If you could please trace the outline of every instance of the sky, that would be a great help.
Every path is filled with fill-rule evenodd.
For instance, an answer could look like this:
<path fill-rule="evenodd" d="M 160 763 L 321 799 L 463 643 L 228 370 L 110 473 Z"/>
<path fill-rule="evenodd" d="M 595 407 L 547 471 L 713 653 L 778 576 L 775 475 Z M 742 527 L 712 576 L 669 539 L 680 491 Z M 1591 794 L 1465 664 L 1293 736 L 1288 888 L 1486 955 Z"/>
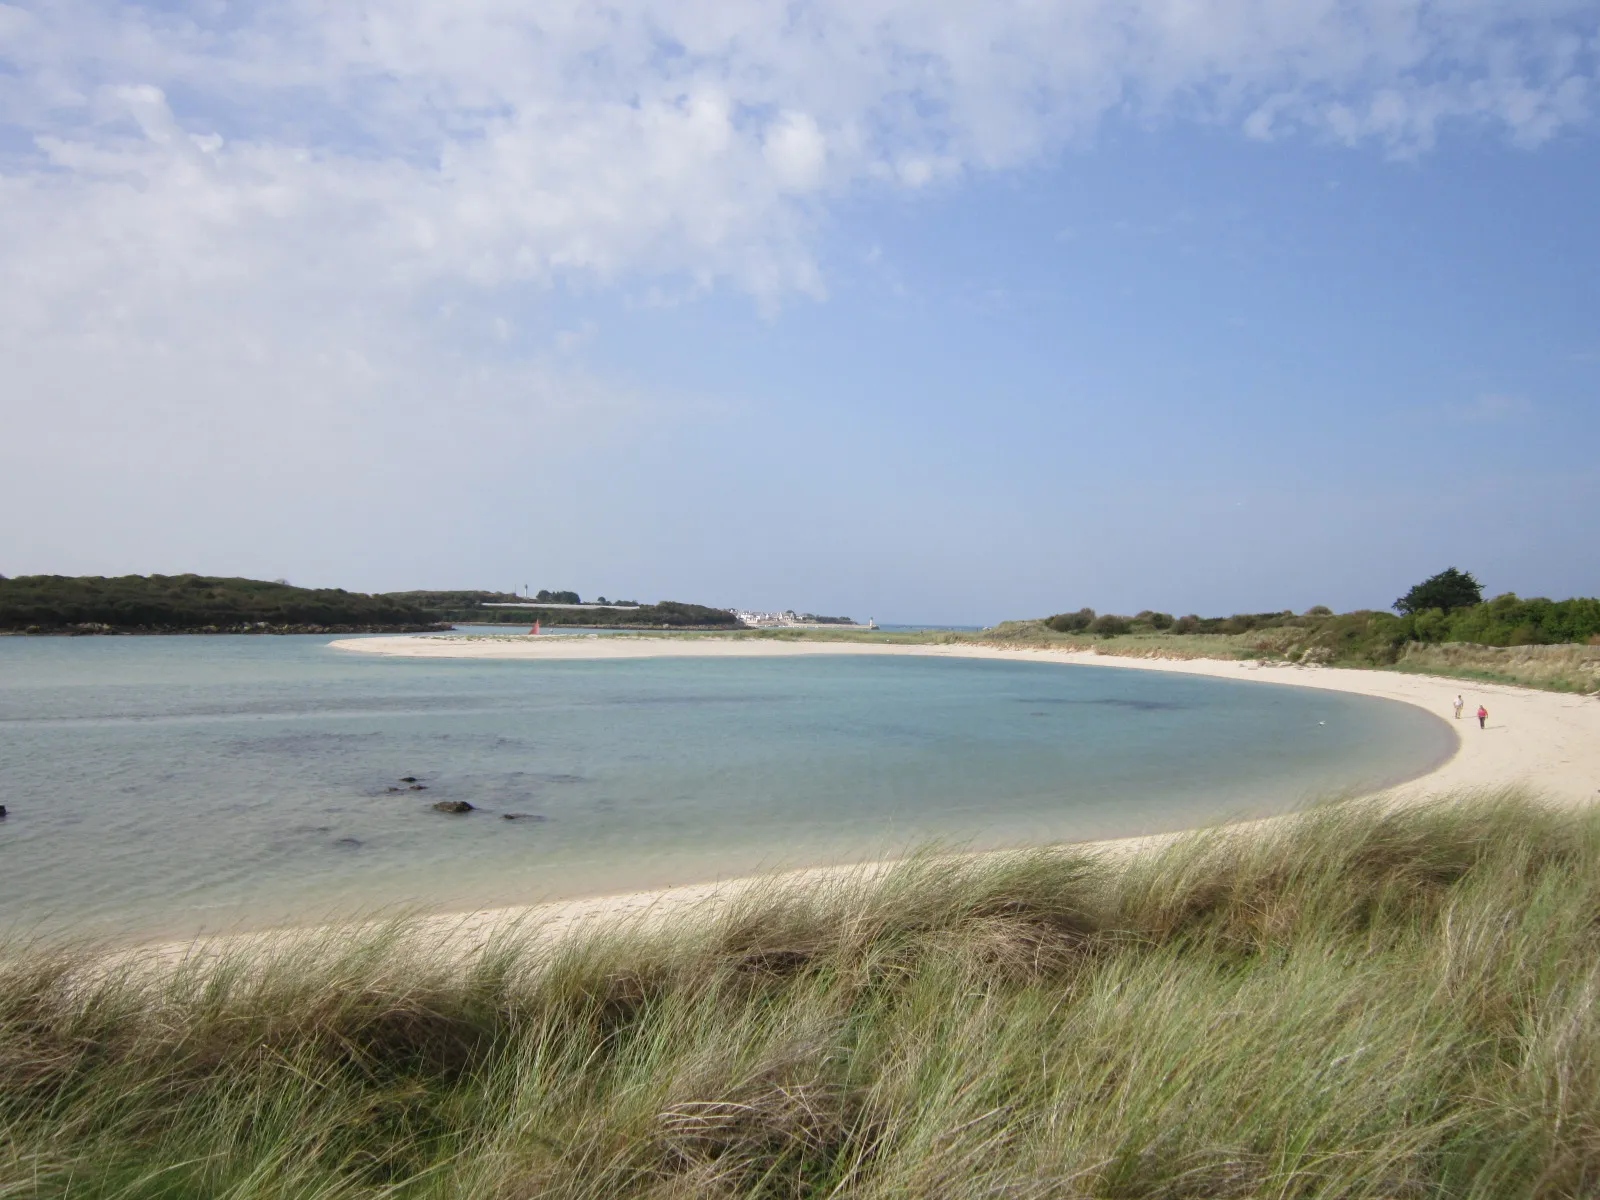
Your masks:
<path fill-rule="evenodd" d="M 569 588 L 593 594 L 968 625 L 1069 610 L 1202 612 L 1385 606 L 1420 578 L 1452 565 L 1476 573 L 1490 594 L 1595 595 L 1600 582 L 1600 4 L 1544 0 L 691 0 L 112 2 L 56 0 L 0 8 L 0 574 L 233 573 L 356 590 Z"/>

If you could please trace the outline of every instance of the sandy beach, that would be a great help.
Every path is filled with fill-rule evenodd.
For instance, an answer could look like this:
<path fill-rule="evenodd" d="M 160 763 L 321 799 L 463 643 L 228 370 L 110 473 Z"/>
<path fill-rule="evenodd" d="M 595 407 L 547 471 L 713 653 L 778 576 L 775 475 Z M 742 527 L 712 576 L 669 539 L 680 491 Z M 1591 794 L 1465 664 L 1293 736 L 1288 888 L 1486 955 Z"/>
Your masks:
<path fill-rule="evenodd" d="M 1501 685 L 1383 671 L 1208 660 L 1147 659 L 1073 652 L 966 645 L 922 645 L 662 637 L 548 637 L 397 636 L 343 639 L 330 644 L 340 651 L 410 657 L 564 661 L 672 657 L 778 657 L 800 655 L 900 655 L 990 659 L 1170 672 L 1354 693 L 1409 703 L 1448 721 L 1461 739 L 1457 753 L 1434 771 L 1391 791 L 1399 799 L 1461 789 L 1524 786 L 1559 802 L 1580 803 L 1600 797 L 1600 699 Z M 1481 702 L 1490 712 L 1483 731 L 1471 717 Z M 1458 693 L 1466 700 L 1461 720 L 1452 719 L 1452 702 Z"/>
<path fill-rule="evenodd" d="M 1559 803 L 1580 804 L 1600 798 L 1600 699 L 1507 686 L 1380 671 L 1209 660 L 1146 659 L 1072 652 L 979 646 L 804 642 L 708 638 L 397 636 L 343 639 L 330 646 L 344 652 L 412 657 L 575 661 L 579 660 L 672 657 L 776 657 L 800 655 L 908 655 L 990 659 L 1194 674 L 1280 686 L 1316 688 L 1380 697 L 1415 705 L 1446 720 L 1458 735 L 1458 751 L 1433 771 L 1384 793 L 1397 804 L 1448 792 L 1521 786 Z M 666 889 L 428 918 L 426 932 L 470 946 L 512 925 L 553 937 L 600 920 L 657 921 L 702 910 L 735 894 L 752 881 L 733 879 Z M 886 864 L 865 867 L 818 868 L 788 873 L 788 877 L 814 879 L 882 869 Z M 1101 845 L 1125 852 L 1159 840 L 1159 836 Z M 1453 700 L 1459 694 L 1466 700 L 1461 720 L 1452 718 Z M 1472 717 L 1480 703 L 1490 711 L 1485 729 Z"/>

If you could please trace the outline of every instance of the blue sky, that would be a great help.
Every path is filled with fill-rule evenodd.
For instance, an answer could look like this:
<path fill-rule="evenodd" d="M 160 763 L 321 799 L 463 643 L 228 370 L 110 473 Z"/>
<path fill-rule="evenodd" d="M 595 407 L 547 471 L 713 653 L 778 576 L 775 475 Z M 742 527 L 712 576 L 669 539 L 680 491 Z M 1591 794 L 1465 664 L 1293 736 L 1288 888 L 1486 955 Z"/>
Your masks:
<path fill-rule="evenodd" d="M 434 5 L 387 0 L 333 13 L 311 3 L 0 6 L 0 504 L 0 572 L 228 572 L 363 589 L 522 586 L 968 624 L 1070 609 L 1204 611 L 1377 606 L 1446 564 L 1475 570 L 1491 592 L 1600 593 L 1600 244 L 1595 114 L 1600 5 L 1553 3 L 936 3 Z"/>

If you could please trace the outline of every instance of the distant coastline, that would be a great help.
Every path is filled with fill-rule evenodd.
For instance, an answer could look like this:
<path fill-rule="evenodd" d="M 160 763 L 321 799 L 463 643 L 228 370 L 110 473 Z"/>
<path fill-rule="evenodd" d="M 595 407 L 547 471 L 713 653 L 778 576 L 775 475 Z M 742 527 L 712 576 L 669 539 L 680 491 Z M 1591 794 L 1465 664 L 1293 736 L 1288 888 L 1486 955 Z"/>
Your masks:
<path fill-rule="evenodd" d="M 448 632 L 452 627 L 449 623 L 385 624 L 286 624 L 246 623 L 235 625 L 177 626 L 115 626 L 90 622 L 81 624 L 17 629 L 0 629 L 0 637 L 161 636 L 188 635 L 307 635 L 414 634 Z"/>
<path fill-rule="evenodd" d="M 204 634 L 330 634 L 434 632 L 451 628 L 437 613 L 382 597 L 336 589 L 305 589 L 283 582 L 193 575 L 106 577 L 26 576 L 0 580 L 0 632 L 16 635 L 74 636 Z"/>

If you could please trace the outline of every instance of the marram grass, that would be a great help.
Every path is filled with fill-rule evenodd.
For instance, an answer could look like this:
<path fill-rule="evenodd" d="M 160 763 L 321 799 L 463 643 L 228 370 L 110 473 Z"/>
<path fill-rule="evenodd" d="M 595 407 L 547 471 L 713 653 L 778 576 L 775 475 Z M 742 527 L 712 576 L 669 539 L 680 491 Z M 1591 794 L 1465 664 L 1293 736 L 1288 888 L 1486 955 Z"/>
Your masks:
<path fill-rule="evenodd" d="M 924 855 L 886 876 L 751 894 L 710 920 L 669 929 L 602 927 L 552 945 L 512 934 L 465 959 L 432 949 L 405 927 L 238 953 L 181 969 L 114 968 L 94 949 L 15 944 L 0 955 L 0 1197 L 392 1197 L 1112 1197 L 1584 1197 L 1600 1193 L 1600 817 L 1496 795 L 1395 812 L 1362 805 L 1328 807 L 1242 835 L 1207 831 L 1141 857 L 1102 860 L 1069 850 L 960 861 Z"/>

